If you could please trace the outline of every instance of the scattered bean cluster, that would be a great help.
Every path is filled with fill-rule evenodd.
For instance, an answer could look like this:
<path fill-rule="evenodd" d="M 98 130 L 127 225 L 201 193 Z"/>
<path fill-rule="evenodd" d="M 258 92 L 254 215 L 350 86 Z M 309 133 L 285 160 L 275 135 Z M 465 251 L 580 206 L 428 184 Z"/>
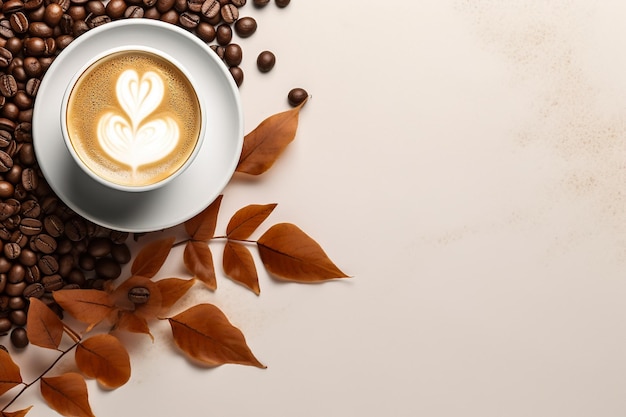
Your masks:
<path fill-rule="evenodd" d="M 57 55 L 75 39 L 91 29 L 115 20 L 127 18 L 144 18 L 157 19 L 185 28 L 210 45 L 212 50 L 225 62 L 238 86 L 243 83 L 244 75 L 240 65 L 243 58 L 242 47 L 233 41 L 234 35 L 246 39 L 258 30 L 255 18 L 240 15 L 240 8 L 246 4 L 246 0 L 90 0 L 0 0 L 0 334 L 9 334 L 14 347 L 20 348 L 29 344 L 25 328 L 29 299 L 37 297 L 62 316 L 61 308 L 54 302 L 52 291 L 67 288 L 102 288 L 105 281 L 119 277 L 123 265 L 130 261 L 131 254 L 126 243 L 128 233 L 105 229 L 79 216 L 58 199 L 45 180 L 36 161 L 31 134 L 33 107 L 42 78 Z M 257 58 L 257 67 L 262 72 L 270 71 L 277 60 L 273 53 L 264 50 Z M 296 88 L 287 99 L 291 105 L 307 96 Z M 270 0 L 253 0 L 255 8 L 265 7 Z M 289 0 L 274 0 L 278 7 L 288 6 Z M 139 300 L 145 294 L 131 294 Z M 295 90 L 301 93 L 292 97 Z"/>

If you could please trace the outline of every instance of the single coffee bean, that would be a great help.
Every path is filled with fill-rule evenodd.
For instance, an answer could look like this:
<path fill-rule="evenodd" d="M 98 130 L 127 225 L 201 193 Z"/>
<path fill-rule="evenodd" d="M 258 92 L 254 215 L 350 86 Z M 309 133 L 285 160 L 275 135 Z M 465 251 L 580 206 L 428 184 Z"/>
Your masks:
<path fill-rule="evenodd" d="M 237 86 L 240 87 L 242 84 L 244 80 L 244 72 L 239 66 L 229 67 L 229 71 L 234 79 Z"/>
<path fill-rule="evenodd" d="M 262 51 L 257 58 L 257 66 L 260 72 L 266 73 L 272 70 L 276 62 L 276 58 L 274 54 L 270 51 Z"/>
<path fill-rule="evenodd" d="M 4 41 L 6 45 L 6 40 L 17 35 L 14 32 L 11 27 L 10 20 L 5 18 L 3 18 L 0 22 L 0 36 L 5 39 L 4 40 Z"/>
<path fill-rule="evenodd" d="M 179 25 L 182 27 L 190 30 L 194 28 L 198 25 L 200 21 L 200 17 L 196 14 L 191 12 L 185 11 L 180 14 L 179 19 Z"/>
<path fill-rule="evenodd" d="M 42 4 L 40 7 L 27 11 L 28 20 L 32 22 L 37 21 L 42 21 L 44 20 L 45 12 L 45 8 Z M 25 5 L 25 11 L 26 9 L 26 3 Z"/>
<path fill-rule="evenodd" d="M 7 49 L 14 55 L 18 54 L 22 51 L 23 45 L 23 40 L 20 38 L 16 36 L 9 38 L 4 46 Z"/>
<path fill-rule="evenodd" d="M 87 21 L 88 13 L 85 7 L 81 5 L 72 5 L 67 12 L 67 13 L 72 19 L 72 21 Z"/>
<path fill-rule="evenodd" d="M 22 174 L 21 183 L 25 190 L 32 191 L 37 188 L 39 180 L 37 174 L 33 168 L 28 167 L 28 168 L 23 169 Z"/>
<path fill-rule="evenodd" d="M 46 254 L 51 254 L 55 252 L 57 247 L 57 242 L 52 236 L 42 233 L 35 237 L 33 241 L 36 249 L 40 252 Z"/>
<path fill-rule="evenodd" d="M 71 35 L 67 34 L 63 34 L 56 38 L 57 49 L 61 50 L 65 49 L 74 39 L 75 38 Z"/>
<path fill-rule="evenodd" d="M 25 279 L 24 279 L 27 284 L 30 284 L 41 281 L 41 273 L 38 266 L 34 265 L 27 268 L 26 267 L 25 274 Z"/>
<path fill-rule="evenodd" d="M 261 7 L 267 6 L 265 5 L 269 4 L 270 0 L 253 0 L 254 7 L 255 6 L 260 8 Z"/>
<path fill-rule="evenodd" d="M 7 74 L 2 74 L 0 77 L 0 93 L 5 97 L 14 97 L 17 93 L 18 90 L 17 83 L 13 75 Z"/>
<path fill-rule="evenodd" d="M 129 300 L 135 304 L 144 304 L 148 302 L 150 298 L 150 289 L 143 287 L 133 287 L 128 291 L 127 295 Z"/>
<path fill-rule="evenodd" d="M 45 23 L 52 27 L 58 26 L 60 22 L 64 13 L 62 6 L 57 3 L 49 3 L 46 7 L 45 5 L 44 17 L 43 19 Z"/>
<path fill-rule="evenodd" d="M 121 274 L 121 268 L 119 264 L 109 257 L 104 257 L 96 260 L 95 271 L 98 277 L 106 280 L 110 280 L 118 278 Z"/>
<path fill-rule="evenodd" d="M 204 2 L 204 0 L 187 0 L 188 6 L 187 5 L 188 10 L 192 12 L 197 13 L 201 12 L 201 9 Z"/>
<path fill-rule="evenodd" d="M 251 17 L 247 16 L 241 18 L 237 20 L 234 26 L 236 34 L 242 38 L 246 38 L 254 34 L 257 29 L 257 23 L 255 19 Z"/>
<path fill-rule="evenodd" d="M 19 349 L 24 348 L 29 344 L 28 337 L 26 331 L 23 327 L 16 327 L 11 331 L 10 338 L 11 342 L 14 347 Z"/>
<path fill-rule="evenodd" d="M 73 22 L 72 27 L 72 33 L 74 37 L 78 37 L 87 32 L 90 28 L 88 24 L 83 20 L 77 20 Z"/>
<path fill-rule="evenodd" d="M 27 0 L 25 1 L 24 2 L 24 9 L 27 11 L 33 11 L 38 9 L 42 7 L 45 1 L 41 0 Z"/>
<path fill-rule="evenodd" d="M 86 8 L 87 12 L 91 14 L 96 16 L 103 15 L 106 13 L 105 6 L 103 2 L 99 0 L 89 0 L 86 5 Z"/>
<path fill-rule="evenodd" d="M 73 0 L 75 1 L 67 0 L 50 0 L 50 3 L 55 3 L 59 4 L 64 12 L 67 12 L 70 7 L 72 3 L 77 4 L 82 4 L 86 3 L 87 0 Z"/>
<path fill-rule="evenodd" d="M 113 245 L 110 239 L 102 237 L 98 237 L 100 238 L 95 238 L 90 241 L 87 247 L 87 253 L 97 258 L 105 256 L 111 253 L 112 247 Z"/>
<path fill-rule="evenodd" d="M 13 263 L 3 257 L 0 257 L 0 273 L 7 273 L 13 265 Z"/>
<path fill-rule="evenodd" d="M 24 289 L 23 296 L 28 299 L 33 297 L 36 298 L 41 298 L 45 292 L 46 290 L 43 284 L 41 283 L 34 283 L 29 285 Z"/>
<path fill-rule="evenodd" d="M 18 153 L 19 160 L 23 165 L 28 166 L 33 166 L 36 162 L 33 144 L 31 143 L 23 143 Z"/>
<path fill-rule="evenodd" d="M 14 134 L 15 140 L 19 142 L 32 142 L 32 124 L 27 122 L 20 122 L 16 127 Z"/>
<path fill-rule="evenodd" d="M 0 148 L 5 148 L 8 146 L 10 142 L 13 138 L 11 133 L 7 131 L 3 130 L 0 130 Z"/>
<path fill-rule="evenodd" d="M 44 287 L 47 292 L 59 290 L 65 285 L 65 283 L 61 275 L 57 274 L 45 276 L 41 279 L 41 283 Z"/>
<path fill-rule="evenodd" d="M 22 248 L 16 243 L 6 243 L 3 248 L 3 252 L 5 257 L 10 260 L 13 260 L 18 258 L 21 253 Z"/>
<path fill-rule="evenodd" d="M 78 217 L 74 217 L 65 223 L 64 227 L 65 231 L 65 235 L 72 241 L 77 242 L 83 239 L 87 236 L 87 228 L 84 220 Z"/>
<path fill-rule="evenodd" d="M 46 233 L 54 237 L 58 237 L 62 235 L 64 231 L 64 225 L 62 221 L 58 216 L 54 215 L 49 215 L 44 218 L 43 222 Z"/>
<path fill-rule="evenodd" d="M 21 11 L 11 14 L 10 19 L 11 28 L 14 32 L 18 34 L 22 34 L 26 33 L 29 29 L 29 21 L 25 14 Z"/>
<path fill-rule="evenodd" d="M 111 22 L 111 18 L 106 15 L 89 15 L 86 20 L 86 22 L 90 28 L 94 28 L 102 25 Z M 126 17 L 143 17 L 143 9 L 139 8 L 140 15 L 129 15 Z M 130 8 L 125 11 L 125 15 L 127 14 Z"/>
<path fill-rule="evenodd" d="M 13 297 L 21 296 L 22 295 L 24 290 L 28 284 L 24 281 L 17 283 L 7 283 L 5 290 L 5 294 L 10 296 Z"/>
<path fill-rule="evenodd" d="M 290 1 L 291 0 L 275 0 L 276 5 L 281 8 L 287 7 L 289 5 Z"/>
<path fill-rule="evenodd" d="M 69 254 L 64 254 L 66 255 L 63 255 L 59 258 L 58 263 L 59 267 L 57 272 L 64 277 L 67 277 L 71 271 L 74 267 L 75 262 L 73 256 Z"/>
<path fill-rule="evenodd" d="M 220 59 L 224 59 L 225 52 L 225 48 L 223 46 L 215 45 L 211 45 L 210 47 L 217 55 Z"/>
<path fill-rule="evenodd" d="M 93 256 L 87 253 L 81 253 L 78 259 L 78 266 L 82 269 L 86 271 L 91 271 L 95 269 L 96 258 Z"/>
<path fill-rule="evenodd" d="M 157 7 L 150 7 L 144 10 L 144 18 L 149 19 L 155 20 L 159 20 L 161 16 L 161 13 L 155 8 Z"/>
<path fill-rule="evenodd" d="M 216 32 L 216 37 L 218 44 L 224 46 L 230 43 L 232 39 L 232 28 L 227 24 L 222 24 L 217 27 Z"/>
<path fill-rule="evenodd" d="M 18 90 L 13 100 L 20 110 L 25 110 L 31 108 L 32 108 L 33 103 L 33 99 L 29 96 L 26 93 L 26 92 L 22 90 Z"/>
<path fill-rule="evenodd" d="M 28 32 L 31 36 L 35 36 L 45 38 L 50 37 L 54 35 L 54 31 L 52 27 L 48 26 L 45 22 L 32 22 L 28 27 Z"/>
<path fill-rule="evenodd" d="M 237 7 L 239 8 L 244 6 L 247 2 L 246 0 L 231 0 L 230 3 L 231 3 Z"/>
<path fill-rule="evenodd" d="M 7 181 L 0 181 L 0 197 L 2 198 L 6 198 L 11 197 L 14 193 L 14 185 Z M 12 212 L 9 216 L 5 217 L 4 216 L 6 212 L 6 211 L 1 203 L 0 206 L 0 221 L 4 220 L 12 215 Z"/>
<path fill-rule="evenodd" d="M 232 43 L 225 47 L 224 58 L 227 65 L 232 66 L 237 66 L 241 64 L 242 60 L 242 48 L 238 44 Z"/>
<path fill-rule="evenodd" d="M 219 1 L 215 0 L 205 0 L 201 7 L 201 12 L 205 19 L 212 19 L 220 15 L 220 9 L 221 7 Z"/>
<path fill-rule="evenodd" d="M 22 326 L 26 325 L 27 319 L 27 315 L 25 311 L 23 310 L 14 310 L 9 314 L 9 318 L 12 323 L 17 326 Z"/>
<path fill-rule="evenodd" d="M 1 317 L 0 320 L 0 333 L 6 333 L 12 329 L 13 325 L 9 319 L 7 318 L 9 317 Z"/>
<path fill-rule="evenodd" d="M 174 7 L 174 9 L 180 13 L 187 11 L 187 6 L 188 8 L 187 1 L 188 0 L 175 0 Z"/>
<path fill-rule="evenodd" d="M 18 283 L 24 281 L 26 274 L 26 268 L 22 265 L 18 263 L 15 263 L 8 272 L 7 274 L 4 274 L 9 283 Z"/>
<path fill-rule="evenodd" d="M 17 244 L 22 248 L 26 247 L 26 246 L 29 242 L 29 237 L 25 235 L 20 231 L 16 230 L 11 234 L 10 241 Z"/>
<path fill-rule="evenodd" d="M 3 47 L 0 47 L 0 67 L 4 67 L 5 68 L 9 66 L 13 59 L 13 54 L 7 49 Z"/>
<path fill-rule="evenodd" d="M 226 4 L 220 8 L 220 11 L 222 18 L 226 23 L 231 24 L 235 22 L 238 18 L 239 17 L 239 13 L 238 9 L 235 5 L 231 4 Z"/>
<path fill-rule="evenodd" d="M 41 215 L 41 207 L 37 201 L 33 199 L 24 202 L 21 206 L 21 213 L 24 217 L 37 218 Z"/>
<path fill-rule="evenodd" d="M 31 56 L 24 58 L 24 63 L 23 67 L 25 74 L 29 77 L 40 77 L 43 73 L 43 69 L 39 60 L 36 57 Z M 44 47 L 45 49 L 45 42 Z"/>
<path fill-rule="evenodd" d="M 113 19 L 118 19 L 123 16 L 127 6 L 125 0 L 111 0 L 105 7 L 106 14 Z"/>
<path fill-rule="evenodd" d="M 12 168 L 13 164 L 13 160 L 9 154 L 4 151 L 0 151 L 0 172 L 7 172 Z M 0 122 L 1 124 L 1 120 L 0 118 Z"/>
<path fill-rule="evenodd" d="M 21 295 L 19 296 L 13 296 L 9 297 L 8 302 L 8 307 L 13 310 L 17 310 L 26 308 L 26 301 Z"/>
<path fill-rule="evenodd" d="M 177 11 L 173 9 L 172 9 L 165 12 L 161 14 L 160 20 L 164 22 L 173 24 L 177 24 L 179 19 L 179 15 Z"/>
<path fill-rule="evenodd" d="M 19 225 L 19 230 L 24 234 L 28 236 L 32 236 L 37 235 L 43 230 L 43 226 L 41 221 L 37 219 L 29 218 L 23 218 Z"/>
<path fill-rule="evenodd" d="M 164 13 L 170 10 L 174 7 L 175 1 L 176 0 L 157 0 L 156 5 L 157 10 L 161 13 Z"/>
<path fill-rule="evenodd" d="M 16 211 L 14 206 L 13 205 L 6 202 L 0 202 L 0 221 L 3 221 L 7 219 L 13 215 Z M 5 183 L 5 181 L 0 181 L 0 190 L 2 190 L 3 183 Z M 8 187 L 12 184 L 8 183 Z M 9 198 L 7 197 L 2 197 L 5 198 Z"/>
<path fill-rule="evenodd" d="M 8 14 L 16 12 L 23 10 L 24 6 L 24 5 L 23 1 L 19 0 L 8 0 L 2 4 L 2 11 L 4 14 Z"/>
<path fill-rule="evenodd" d="M 80 285 L 82 287 L 84 287 L 86 283 L 86 278 L 84 272 L 78 269 L 74 269 L 68 274 L 67 278 L 67 282 Z"/>
<path fill-rule="evenodd" d="M 196 28 L 196 35 L 202 40 L 207 43 L 211 42 L 215 39 L 216 35 L 216 31 L 214 26 L 206 22 L 200 22 Z"/>
<path fill-rule="evenodd" d="M 288 101 L 291 106 L 294 107 L 298 106 L 308 98 L 308 92 L 302 88 L 293 88 L 288 94 Z"/>
<path fill-rule="evenodd" d="M 117 244 L 112 247 L 111 252 L 112 257 L 117 263 L 122 264 L 127 264 L 131 259 L 131 254 L 130 250 L 126 244 Z"/>
<path fill-rule="evenodd" d="M 141 6 L 135 5 L 131 5 L 125 10 L 124 15 L 127 18 L 142 18 L 144 14 L 144 10 Z"/>
<path fill-rule="evenodd" d="M 54 256 L 50 255 L 43 255 L 38 261 L 37 265 L 40 271 L 45 275 L 51 275 L 57 273 L 59 269 L 59 264 L 57 260 Z"/>

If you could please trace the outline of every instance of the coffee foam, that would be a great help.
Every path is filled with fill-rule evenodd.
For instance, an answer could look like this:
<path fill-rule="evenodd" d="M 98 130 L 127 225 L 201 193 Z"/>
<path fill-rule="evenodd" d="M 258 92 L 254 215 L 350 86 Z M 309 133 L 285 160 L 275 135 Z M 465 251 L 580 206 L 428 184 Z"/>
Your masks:
<path fill-rule="evenodd" d="M 89 67 L 78 80 L 69 97 L 66 119 L 71 143 L 82 161 L 98 176 L 121 185 L 140 186 L 153 184 L 166 178 L 179 169 L 193 152 L 199 135 L 201 114 L 197 97 L 190 82 L 178 68 L 159 56 L 143 51 L 129 51 L 115 53 L 101 59 Z M 141 150 L 141 141 L 149 146 Z"/>

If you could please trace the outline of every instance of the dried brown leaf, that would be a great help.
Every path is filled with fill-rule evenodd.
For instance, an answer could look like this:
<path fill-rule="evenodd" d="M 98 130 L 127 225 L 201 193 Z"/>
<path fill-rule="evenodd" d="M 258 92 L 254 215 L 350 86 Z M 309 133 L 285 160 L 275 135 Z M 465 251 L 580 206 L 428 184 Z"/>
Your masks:
<path fill-rule="evenodd" d="M 250 133 L 245 136 L 242 150 L 239 162 L 235 171 L 253 175 L 259 175 L 267 171 L 275 162 L 290 142 L 294 140 L 297 129 L 300 110 L 306 101 L 292 109 L 271 116 L 266 119 Z"/>
<path fill-rule="evenodd" d="M 161 294 L 162 299 L 161 303 L 162 311 L 166 310 L 172 307 L 180 298 L 186 294 L 189 289 L 193 286 L 195 280 L 174 278 L 165 278 L 167 279 L 162 279 L 156 282 L 157 285 Z"/>
<path fill-rule="evenodd" d="M 248 248 L 239 242 L 228 241 L 225 245 L 223 255 L 223 267 L 225 274 L 233 280 L 245 286 L 259 296 L 260 290 L 257 272 L 253 258 Z"/>
<path fill-rule="evenodd" d="M 184 264 L 189 272 L 197 279 L 201 281 L 211 290 L 215 290 L 217 287 L 216 277 L 212 253 L 207 243 L 199 241 L 189 241 L 186 245 L 183 257 Z"/>
<path fill-rule="evenodd" d="M 248 238 L 271 213 L 278 204 L 268 204 L 266 205 L 249 205 L 239 210 L 233 215 L 228 224 L 226 232 L 228 238 L 239 240 Z"/>
<path fill-rule="evenodd" d="M 193 240 L 206 241 L 214 237 L 219 210 L 223 196 L 224 195 L 220 195 L 205 209 L 200 213 L 184 223 L 184 226 L 187 233 Z"/>
<path fill-rule="evenodd" d="M 160 290 L 157 283 L 143 276 L 132 276 L 123 282 L 111 293 L 111 297 L 114 301 L 116 306 L 120 309 L 136 314 L 146 319 L 152 319 L 157 318 L 161 311 L 162 307 L 162 298 Z M 134 304 L 129 298 L 129 291 L 134 288 L 144 288 L 148 290 L 150 295 L 146 303 L 140 304 Z"/>
<path fill-rule="evenodd" d="M 19 367 L 12 359 L 9 353 L 3 350 L 0 350 L 0 395 L 2 395 L 11 389 L 18 385 L 22 383 L 22 379 Z"/>
<path fill-rule="evenodd" d="M 84 417 L 95 417 L 89 405 L 87 387 L 83 376 L 77 373 L 72 372 L 53 377 L 42 377 L 40 385 L 41 394 L 49 406 L 63 416 Z"/>
<path fill-rule="evenodd" d="M 26 416 L 28 412 L 32 409 L 32 406 L 30 406 L 25 409 L 20 410 L 12 412 L 6 411 L 1 412 L 0 416 L 5 417 L 22 417 Z"/>
<path fill-rule="evenodd" d="M 87 289 L 70 289 L 68 290 L 61 290 L 53 292 L 53 296 L 56 302 L 67 312 L 76 319 L 88 325 L 87 331 L 111 315 L 117 308 L 107 293 L 101 290 Z"/>
<path fill-rule="evenodd" d="M 147 321 L 145 318 L 133 313 L 125 311 L 119 311 L 115 326 L 115 330 L 120 330 L 127 331 L 133 333 L 137 333 L 149 335 L 153 342 L 154 338 L 150 331 Z"/>
<path fill-rule="evenodd" d="M 264 233 L 257 242 L 260 256 L 265 267 L 270 273 L 279 278 L 299 282 L 317 282 L 337 278 L 343 278 L 347 277 L 329 258 L 319 244 L 295 225 L 288 223 L 281 223 L 273 226 Z"/>
<path fill-rule="evenodd" d="M 61 341 L 63 333 L 63 324 L 60 318 L 47 306 L 40 300 L 36 298 L 31 298 L 28 311 L 27 324 L 26 328 L 28 337 L 30 343 L 41 347 L 52 349 L 57 349 Z"/>
<path fill-rule="evenodd" d="M 171 250 L 175 240 L 174 236 L 149 243 L 143 246 L 139 253 L 137 255 L 131 267 L 131 274 L 144 276 L 150 278 L 156 275 L 165 262 Z"/>
<path fill-rule="evenodd" d="M 75 353 L 75 360 L 78 367 L 83 374 L 90 378 L 94 378 L 103 386 L 109 388 L 117 388 L 123 385 L 129 380 L 131 373 L 131 368 L 129 354 L 121 342 L 115 336 L 108 334 L 98 334 L 82 341 L 77 347 Z"/>
<path fill-rule="evenodd" d="M 261 368 L 266 368 L 255 357 L 246 343 L 244 336 L 240 330 L 232 325 L 220 309 L 210 304 L 198 304 L 169 319 L 175 343 L 188 357 L 210 366 L 216 366 L 229 363 L 255 366 Z"/>

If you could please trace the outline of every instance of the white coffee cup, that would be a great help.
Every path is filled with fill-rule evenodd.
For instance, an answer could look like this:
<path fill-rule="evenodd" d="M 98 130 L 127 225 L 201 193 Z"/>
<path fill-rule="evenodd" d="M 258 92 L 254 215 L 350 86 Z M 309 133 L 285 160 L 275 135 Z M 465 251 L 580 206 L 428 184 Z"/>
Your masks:
<path fill-rule="evenodd" d="M 206 112 L 204 101 L 198 92 L 197 85 L 186 69 L 172 57 L 154 48 L 132 45 L 109 50 L 96 56 L 84 65 L 74 76 L 68 85 L 63 98 L 60 115 L 62 132 L 65 143 L 74 160 L 87 175 L 102 184 L 114 189 L 126 192 L 137 192 L 153 190 L 169 183 L 186 169 L 192 163 L 200 148 L 204 139 Z"/>

